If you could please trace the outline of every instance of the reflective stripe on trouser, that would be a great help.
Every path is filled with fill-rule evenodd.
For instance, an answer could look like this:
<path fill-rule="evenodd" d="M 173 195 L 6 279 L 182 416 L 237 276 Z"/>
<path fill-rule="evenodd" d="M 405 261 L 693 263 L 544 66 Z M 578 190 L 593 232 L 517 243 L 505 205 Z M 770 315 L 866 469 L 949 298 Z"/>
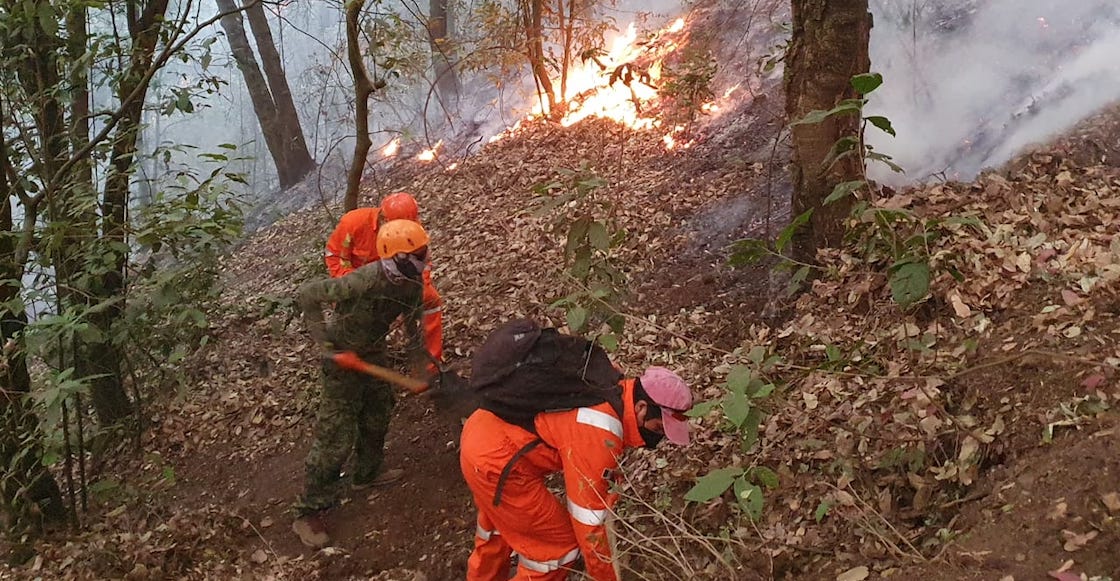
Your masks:
<path fill-rule="evenodd" d="M 580 555 L 580 551 L 576 548 L 559 558 L 548 561 L 535 561 L 522 556 L 518 557 L 520 566 L 536 572 L 546 573 L 559 570 L 559 569 L 576 561 Z"/>
<path fill-rule="evenodd" d="M 498 479 L 509 457 L 517 451 L 518 446 L 494 431 L 502 428 L 482 423 L 486 419 L 476 412 L 464 427 L 461 455 L 461 468 L 479 511 L 478 524 L 483 531 L 501 531 L 485 540 L 476 531 L 475 548 L 468 562 L 467 581 L 507 581 L 510 551 L 516 551 L 521 558 L 515 579 L 522 581 L 560 581 L 567 578 L 568 568 L 578 557 L 576 536 L 567 508 L 546 488 L 542 477 L 525 473 L 523 461 L 516 464 L 505 481 L 501 502 L 497 507 L 493 505 Z"/>
<path fill-rule="evenodd" d="M 506 581 L 509 577 L 511 549 L 491 522 L 483 515 L 479 513 L 473 550 L 468 562 L 468 578 L 477 581 Z"/>
<path fill-rule="evenodd" d="M 389 427 L 394 401 L 393 389 L 387 384 L 358 373 L 342 370 L 327 364 L 323 369 L 323 387 L 316 419 L 315 437 L 305 463 L 306 486 L 305 493 L 296 504 L 296 511 L 302 515 L 328 508 L 337 502 L 341 467 L 353 451 L 351 471 L 358 482 L 373 478 L 380 470 L 383 458 L 385 438 Z M 365 355 L 366 360 L 384 363 L 382 357 Z"/>

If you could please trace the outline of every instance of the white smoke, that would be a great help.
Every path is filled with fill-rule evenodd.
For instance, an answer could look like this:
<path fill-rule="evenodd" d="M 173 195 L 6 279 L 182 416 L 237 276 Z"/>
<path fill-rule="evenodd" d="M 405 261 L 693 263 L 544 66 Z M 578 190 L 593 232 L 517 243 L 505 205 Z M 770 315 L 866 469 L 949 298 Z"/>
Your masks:
<path fill-rule="evenodd" d="M 888 182 L 923 181 L 937 177 L 966 180 L 985 168 L 998 166 L 1032 143 L 1044 141 L 1120 98 L 1120 4 L 1114 0 L 925 0 L 873 0 L 872 70 L 883 73 L 885 84 L 870 97 L 869 113 L 888 117 L 899 135 L 896 139 L 871 129 L 867 138 L 876 150 L 891 155 L 908 173 L 902 177 L 882 167 L 873 168 L 875 178 Z"/>

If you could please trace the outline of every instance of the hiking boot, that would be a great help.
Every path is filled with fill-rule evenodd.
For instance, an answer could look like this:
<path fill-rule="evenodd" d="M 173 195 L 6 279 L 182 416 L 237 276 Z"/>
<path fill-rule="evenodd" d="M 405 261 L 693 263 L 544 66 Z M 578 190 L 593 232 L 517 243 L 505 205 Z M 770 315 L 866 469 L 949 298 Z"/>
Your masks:
<path fill-rule="evenodd" d="M 325 523 L 320 513 L 314 513 L 296 519 L 293 523 L 292 528 L 293 532 L 297 535 L 305 546 L 318 549 L 328 544 L 330 540 Z"/>
<path fill-rule="evenodd" d="M 365 481 L 354 481 L 351 485 L 352 489 L 357 490 L 365 490 L 370 488 L 390 485 L 400 480 L 404 475 L 403 469 L 390 469 L 383 471 L 371 480 Z"/>

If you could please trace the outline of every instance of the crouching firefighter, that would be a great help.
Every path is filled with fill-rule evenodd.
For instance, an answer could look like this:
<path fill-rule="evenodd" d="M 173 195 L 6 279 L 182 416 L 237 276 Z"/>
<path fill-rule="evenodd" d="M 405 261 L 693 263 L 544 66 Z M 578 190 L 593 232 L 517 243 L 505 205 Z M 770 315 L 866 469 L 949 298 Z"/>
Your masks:
<path fill-rule="evenodd" d="M 514 320 L 494 331 L 472 359 L 472 387 L 478 391 L 482 403 L 462 427 L 460 466 L 478 510 L 476 535 L 466 577 L 468 581 L 508 580 L 511 552 L 516 552 L 519 559 L 515 580 L 562 581 L 583 562 L 586 576 L 597 581 L 617 581 L 618 575 L 608 539 L 607 520 L 617 496 L 610 489 L 618 474 L 620 457 L 627 448 L 642 446 L 653 449 L 664 437 L 681 446 L 689 442 L 686 413 L 693 405 L 689 387 L 678 375 L 662 367 L 650 367 L 638 378 L 623 379 L 601 348 L 582 338 L 564 335 L 528 320 Z M 545 476 L 562 471 L 567 501 L 563 504 L 546 487 Z"/>
<path fill-rule="evenodd" d="M 392 323 L 399 317 L 404 316 L 415 370 L 422 369 L 426 360 L 419 325 L 422 310 L 423 274 L 428 258 L 428 235 L 417 222 L 406 220 L 396 220 L 384 224 L 378 233 L 377 244 L 381 259 L 360 267 L 346 276 L 310 282 L 300 288 L 299 300 L 310 335 L 327 356 L 339 351 L 352 351 L 364 361 L 383 367 L 386 363 L 386 342 Z M 338 501 L 342 464 L 352 455 L 350 484 L 356 488 L 389 484 L 401 478 L 403 470 L 383 470 L 384 446 L 394 402 L 394 393 L 390 385 L 358 372 L 342 368 L 326 359 L 323 366 L 323 384 L 313 443 L 305 463 L 305 491 L 296 504 L 297 518 L 292 528 L 306 546 L 321 547 L 330 541 L 321 515 Z M 334 303 L 334 312 L 329 327 L 324 322 L 323 307 Z"/>

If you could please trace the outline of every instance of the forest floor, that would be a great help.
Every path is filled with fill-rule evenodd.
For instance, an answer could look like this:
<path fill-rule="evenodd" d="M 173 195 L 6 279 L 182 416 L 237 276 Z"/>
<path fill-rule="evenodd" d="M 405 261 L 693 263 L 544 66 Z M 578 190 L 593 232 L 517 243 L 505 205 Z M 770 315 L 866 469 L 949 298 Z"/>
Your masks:
<path fill-rule="evenodd" d="M 432 240 L 435 282 L 445 300 L 445 341 L 450 363 L 461 367 L 488 332 L 510 317 L 533 316 L 564 324 L 551 301 L 571 289 L 564 274 L 563 237 L 546 218 L 532 216 L 533 188 L 585 163 L 609 184 L 601 190 L 629 235 L 618 254 L 629 275 L 626 331 L 615 357 L 632 375 L 651 363 L 673 367 L 689 379 L 703 401 L 721 401 L 732 365 L 753 365 L 752 348 L 762 347 L 769 361 L 755 371 L 777 389 L 760 401 L 759 441 L 747 451 L 719 405 L 694 422 L 695 442 L 684 450 L 635 451 L 627 458 L 622 559 L 635 579 L 918 579 L 945 580 L 1120 579 L 1120 382 L 1120 109 L 1106 111 L 1055 142 L 969 184 L 935 184 L 912 191 L 881 191 L 871 210 L 896 217 L 877 230 L 863 226 L 848 246 L 821 254 L 832 267 L 800 294 L 785 299 L 784 282 L 764 265 L 730 268 L 727 244 L 739 238 L 772 236 L 789 219 L 783 150 L 772 145 L 783 123 L 776 84 L 769 81 L 698 129 L 690 147 L 666 152 L 660 135 L 593 120 L 566 128 L 535 122 L 470 157 L 425 163 L 405 159 L 375 169 L 369 193 L 406 189 L 417 194 Z M 292 295 L 300 282 L 325 275 L 320 250 L 338 214 L 318 208 L 291 216 L 253 236 L 223 260 L 227 278 L 210 345 L 186 361 L 187 388 L 147 408 L 143 454 L 122 454 L 103 466 L 85 531 L 45 538 L 31 563 L 0 570 L 3 579 L 356 579 L 449 581 L 462 578 L 474 531 L 474 513 L 456 461 L 458 423 L 436 413 L 425 396 L 400 396 L 387 445 L 387 464 L 406 470 L 399 484 L 354 495 L 327 516 L 333 540 L 323 551 L 304 548 L 290 531 L 289 505 L 300 491 L 319 385 L 317 353 L 293 313 Z M 725 466 L 772 470 L 761 518 L 751 521 L 730 492 L 700 505 L 681 500 L 699 476 Z M 931 268 L 931 297 L 908 310 L 892 302 L 887 272 L 899 242 L 925 237 Z"/>

